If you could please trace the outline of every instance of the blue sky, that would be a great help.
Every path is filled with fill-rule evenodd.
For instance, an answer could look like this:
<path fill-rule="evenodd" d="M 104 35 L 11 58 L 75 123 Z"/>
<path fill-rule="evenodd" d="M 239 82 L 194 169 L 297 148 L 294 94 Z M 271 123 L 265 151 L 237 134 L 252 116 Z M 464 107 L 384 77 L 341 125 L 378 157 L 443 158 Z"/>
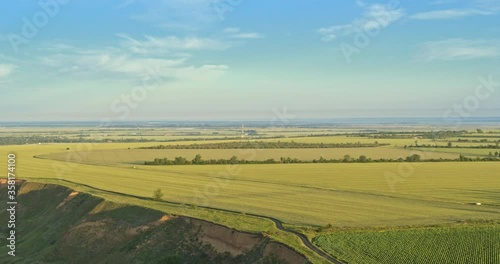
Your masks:
<path fill-rule="evenodd" d="M 294 1 L 228 0 L 118 0 L 114 1 L 80 0 L 23 0 L 4 3 L 0 13 L 0 86 L 1 92 L 0 121 L 53 120 L 147 120 L 274 119 L 277 112 L 286 111 L 291 116 L 300 118 L 379 117 L 443 117 L 451 108 L 454 115 L 499 116 L 500 86 L 478 87 L 486 83 L 500 82 L 500 0 L 363 1 L 298 0 Z M 457 109 L 462 105 L 466 107 L 461 113 Z"/>

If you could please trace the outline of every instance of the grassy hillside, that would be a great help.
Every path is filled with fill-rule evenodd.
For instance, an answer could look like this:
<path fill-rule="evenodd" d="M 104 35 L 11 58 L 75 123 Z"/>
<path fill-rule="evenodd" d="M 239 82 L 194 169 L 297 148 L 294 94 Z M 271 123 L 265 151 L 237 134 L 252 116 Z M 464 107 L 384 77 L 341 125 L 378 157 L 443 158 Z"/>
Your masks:
<path fill-rule="evenodd" d="M 111 202 L 82 193 L 77 192 L 61 186 L 27 182 L 22 185 L 18 197 L 17 252 L 16 258 L 12 258 L 6 254 L 6 247 L 1 247 L 0 262 L 5 263 L 18 262 L 29 263 L 164 263 L 307 263 L 306 259 L 288 248 L 258 234 L 243 233 L 207 222 L 184 217 L 180 217 L 141 207 Z M 3 195 L 0 199 L 2 219 L 6 217 L 5 199 Z M 5 239 L 5 232 L 1 232 L 1 239 Z"/>

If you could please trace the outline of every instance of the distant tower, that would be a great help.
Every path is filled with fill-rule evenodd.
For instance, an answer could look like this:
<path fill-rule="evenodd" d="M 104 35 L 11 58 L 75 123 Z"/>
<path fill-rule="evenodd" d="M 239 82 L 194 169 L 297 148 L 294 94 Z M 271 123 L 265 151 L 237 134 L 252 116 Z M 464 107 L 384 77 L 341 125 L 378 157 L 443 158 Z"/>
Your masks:
<path fill-rule="evenodd" d="M 241 131 L 242 135 L 241 133 L 241 138 L 244 139 L 244 134 L 245 136 L 244 131 L 244 127 L 242 123 L 241 127 Z"/>

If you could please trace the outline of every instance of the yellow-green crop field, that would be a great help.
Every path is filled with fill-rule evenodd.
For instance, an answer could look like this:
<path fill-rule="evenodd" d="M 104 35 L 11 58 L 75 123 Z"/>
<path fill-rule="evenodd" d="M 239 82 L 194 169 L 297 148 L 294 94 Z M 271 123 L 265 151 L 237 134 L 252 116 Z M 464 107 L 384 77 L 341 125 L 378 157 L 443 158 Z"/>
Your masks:
<path fill-rule="evenodd" d="M 451 155 L 454 154 L 458 155 L 460 154 L 468 156 L 488 156 L 490 152 L 491 153 L 499 152 L 500 150 L 499 148 L 495 149 L 469 148 L 419 148 L 413 149 L 422 151 L 426 153 L 434 152 L 435 153 L 446 153 Z"/>
<path fill-rule="evenodd" d="M 405 158 L 413 154 L 418 154 L 428 159 L 435 158 L 454 159 L 458 158 L 459 154 L 432 152 L 426 152 L 418 150 L 402 149 L 386 147 L 369 147 L 365 148 L 338 148 L 328 149 L 324 148 L 286 149 L 261 149 L 257 150 L 253 149 L 130 149 L 108 150 L 95 150 L 90 155 L 85 151 L 79 151 L 73 154 L 71 151 L 68 156 L 68 151 L 52 153 L 47 155 L 42 155 L 39 157 L 50 159 L 100 165 L 139 164 L 144 164 L 144 161 L 150 161 L 156 158 L 166 158 L 173 159 L 179 156 L 191 159 L 200 154 L 203 159 L 228 159 L 235 155 L 238 159 L 257 160 L 262 160 L 273 159 L 278 160 L 282 157 L 287 157 L 296 158 L 300 160 L 309 161 L 323 157 L 327 159 L 342 159 L 346 154 L 356 158 L 363 155 L 373 159 L 379 159 L 383 158 L 392 159 Z"/>
<path fill-rule="evenodd" d="M 59 178 L 79 183 L 84 183 L 97 188 L 141 196 L 150 197 L 154 189 L 161 188 L 165 194 L 165 199 L 182 203 L 204 205 L 276 217 L 287 223 L 313 225 L 324 225 L 330 223 L 336 226 L 383 226 L 433 224 L 443 223 L 463 219 L 497 219 L 500 213 L 498 192 L 500 163 L 493 162 L 475 163 L 420 163 L 340 164 L 305 164 L 166 166 L 129 166 L 125 167 L 101 166 L 37 158 L 32 156 L 59 152 L 67 146 L 77 151 L 79 144 L 0 146 L 0 155 L 7 155 L 10 151 L 18 154 L 18 174 L 24 178 Z M 93 144 L 88 156 L 97 151 L 131 145 L 122 143 L 118 144 Z M 483 206 L 473 206 L 468 203 L 481 202 Z"/>

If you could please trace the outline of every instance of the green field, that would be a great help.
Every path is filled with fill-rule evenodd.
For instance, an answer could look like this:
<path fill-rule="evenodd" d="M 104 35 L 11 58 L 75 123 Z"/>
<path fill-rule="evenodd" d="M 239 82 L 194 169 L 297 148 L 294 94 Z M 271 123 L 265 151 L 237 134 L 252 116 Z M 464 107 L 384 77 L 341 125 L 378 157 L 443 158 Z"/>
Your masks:
<path fill-rule="evenodd" d="M 500 224 L 484 225 L 467 225 L 451 227 L 445 227 L 397 230 L 378 232 L 342 232 L 318 237 L 313 241 L 319 246 L 333 255 L 352 263 L 390 264 L 395 263 L 436 264 L 468 264 L 472 263 L 483 264 L 500 263 Z"/>

